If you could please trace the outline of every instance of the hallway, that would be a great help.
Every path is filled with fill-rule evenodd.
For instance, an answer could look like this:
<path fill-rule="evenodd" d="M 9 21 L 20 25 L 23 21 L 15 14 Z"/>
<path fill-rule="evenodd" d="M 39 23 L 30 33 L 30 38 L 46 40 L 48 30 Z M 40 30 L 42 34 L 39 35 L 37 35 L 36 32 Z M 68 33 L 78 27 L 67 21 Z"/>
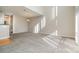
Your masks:
<path fill-rule="evenodd" d="M 79 50 L 79 45 L 78 47 L 75 43 L 75 40 L 73 39 L 68 38 L 58 37 L 50 35 L 42 34 L 27 33 L 23 33 L 19 34 L 15 34 L 14 37 L 13 42 L 9 45 L 4 46 L 0 46 L 0 53 L 9 53 L 7 52 L 12 53 L 60 53 L 58 52 L 62 53 L 60 52 L 64 53 L 68 52 L 72 53 L 73 52 L 77 52 L 78 54 Z"/>

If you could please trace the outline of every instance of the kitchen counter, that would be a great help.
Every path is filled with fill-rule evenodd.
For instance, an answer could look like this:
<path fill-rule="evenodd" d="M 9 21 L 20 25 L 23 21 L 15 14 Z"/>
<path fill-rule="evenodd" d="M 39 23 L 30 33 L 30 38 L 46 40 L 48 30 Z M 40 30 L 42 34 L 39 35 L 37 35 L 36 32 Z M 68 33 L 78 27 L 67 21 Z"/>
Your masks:
<path fill-rule="evenodd" d="M 9 33 L 9 25 L 0 25 L 0 40 L 7 39 L 5 38 L 10 38 Z"/>

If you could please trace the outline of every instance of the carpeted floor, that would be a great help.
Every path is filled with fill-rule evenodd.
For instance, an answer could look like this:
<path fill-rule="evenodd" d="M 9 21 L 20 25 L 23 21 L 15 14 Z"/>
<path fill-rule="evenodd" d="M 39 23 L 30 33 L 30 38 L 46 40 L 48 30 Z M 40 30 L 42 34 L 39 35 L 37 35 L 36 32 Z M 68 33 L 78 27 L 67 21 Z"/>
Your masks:
<path fill-rule="evenodd" d="M 66 53 L 70 52 L 71 53 L 75 52 L 79 52 L 79 46 L 75 44 L 75 39 L 66 38 L 53 36 L 54 35 L 47 35 L 41 34 L 27 33 L 23 33 L 19 34 L 15 34 L 13 38 L 13 42 L 9 45 L 4 46 L 0 46 L 0 53 Z"/>

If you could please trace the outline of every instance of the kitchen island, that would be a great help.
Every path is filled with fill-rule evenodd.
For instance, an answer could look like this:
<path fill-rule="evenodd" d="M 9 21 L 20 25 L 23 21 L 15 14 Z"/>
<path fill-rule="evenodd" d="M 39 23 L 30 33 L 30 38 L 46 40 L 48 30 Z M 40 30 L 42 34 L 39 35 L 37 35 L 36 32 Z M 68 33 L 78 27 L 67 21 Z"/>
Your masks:
<path fill-rule="evenodd" d="M 9 25 L 0 25 L 0 46 L 5 45 L 10 43 L 11 41 L 9 33 Z"/>

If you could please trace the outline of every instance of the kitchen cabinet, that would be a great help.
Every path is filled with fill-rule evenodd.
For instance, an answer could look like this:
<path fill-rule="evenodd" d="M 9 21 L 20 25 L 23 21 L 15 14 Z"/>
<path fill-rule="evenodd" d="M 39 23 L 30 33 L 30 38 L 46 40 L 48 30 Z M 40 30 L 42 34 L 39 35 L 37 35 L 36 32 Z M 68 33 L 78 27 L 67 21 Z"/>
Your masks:
<path fill-rule="evenodd" d="M 0 13 L 0 24 L 4 24 L 4 14 L 2 13 Z"/>
<path fill-rule="evenodd" d="M 7 39 L 5 38 L 10 38 L 9 33 L 9 25 L 0 25 L 0 40 Z"/>

